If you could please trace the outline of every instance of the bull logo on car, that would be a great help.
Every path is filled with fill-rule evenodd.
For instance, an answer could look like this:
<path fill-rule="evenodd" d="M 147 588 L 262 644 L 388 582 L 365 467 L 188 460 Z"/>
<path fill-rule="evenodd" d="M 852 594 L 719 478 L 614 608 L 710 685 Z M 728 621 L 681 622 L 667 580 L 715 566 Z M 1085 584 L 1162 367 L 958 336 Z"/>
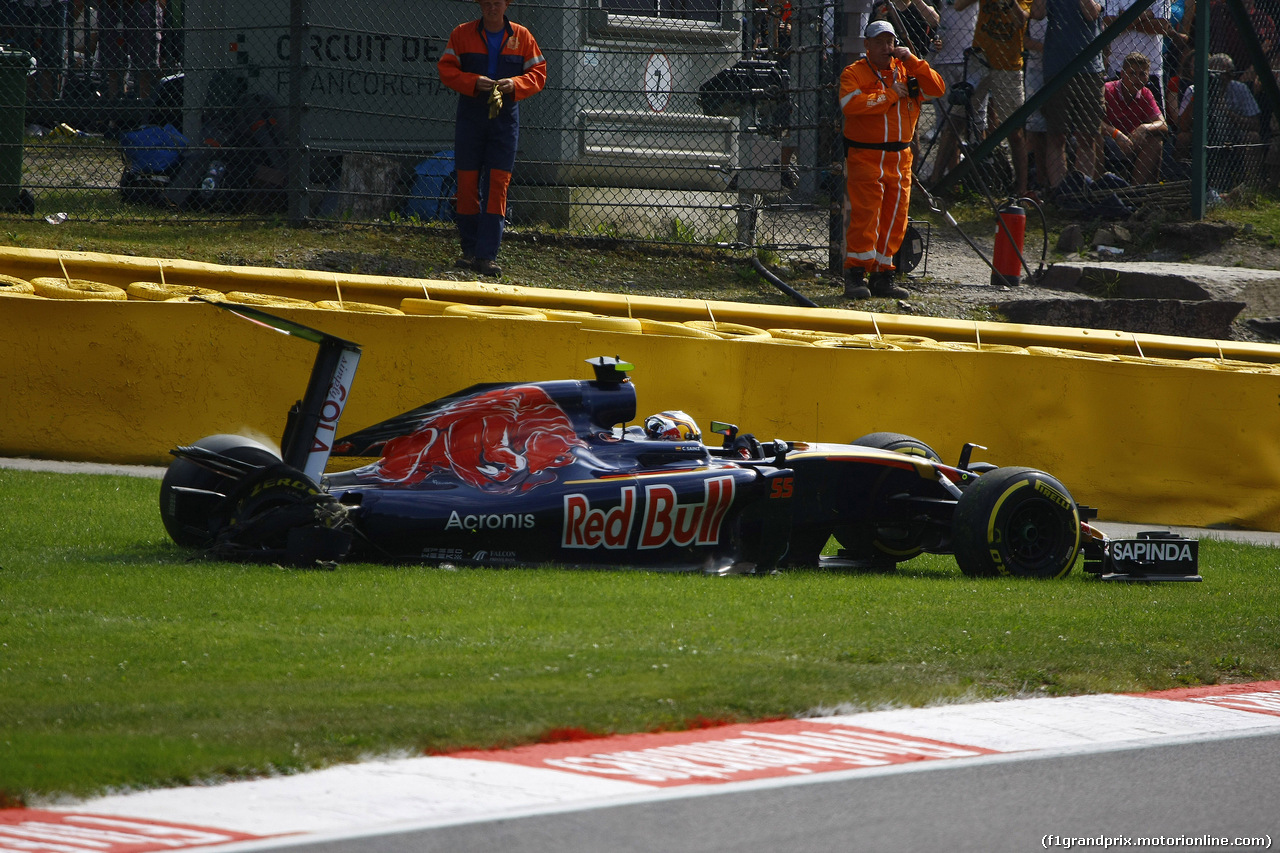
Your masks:
<path fill-rule="evenodd" d="M 412 433 L 388 440 L 375 470 L 380 479 L 408 486 L 449 476 L 490 494 L 506 495 L 527 491 L 555 479 L 555 470 L 572 463 L 574 448 L 585 447 L 565 413 L 543 389 L 532 384 L 498 388 L 448 406 L 422 421 Z"/>

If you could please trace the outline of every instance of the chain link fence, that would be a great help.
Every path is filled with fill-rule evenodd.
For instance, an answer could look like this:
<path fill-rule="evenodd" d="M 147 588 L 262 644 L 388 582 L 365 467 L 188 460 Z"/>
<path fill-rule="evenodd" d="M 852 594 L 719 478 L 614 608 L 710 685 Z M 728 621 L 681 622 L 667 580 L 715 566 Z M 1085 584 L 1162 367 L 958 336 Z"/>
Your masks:
<path fill-rule="evenodd" d="M 1173 127 L 1157 137 L 1156 170 L 1114 133 L 1098 88 L 1124 49 L 1118 40 L 1088 68 L 1076 56 L 1042 48 L 1079 0 L 1048 0 L 1048 18 L 1002 31 L 996 0 L 931 6 L 932 0 L 647 0 L 516 0 L 507 14 L 532 30 L 549 65 L 547 89 L 521 104 L 520 144 L 508 215 L 513 226 L 612 239 L 771 249 L 840 265 L 844 185 L 838 86 L 840 70 L 860 54 L 862 27 L 873 16 L 890 16 L 947 80 L 950 92 L 925 108 L 917 133 L 916 173 L 922 185 L 943 191 L 959 185 L 996 197 L 1034 193 L 1067 206 L 1122 204 L 1117 216 L 1151 202 L 1186 208 L 1194 134 L 1185 29 L 1167 12 L 1172 29 L 1149 68 L 1153 96 Z M 64 0 L 5 2 L 0 39 L 17 50 L 0 56 L 0 206 L 17 216 L 66 212 L 80 219 L 257 218 L 345 222 L 408 221 L 445 230 L 451 221 L 454 94 L 441 85 L 436 67 L 452 28 L 479 15 L 471 0 L 351 4 L 334 0 Z M 1224 194 L 1239 183 L 1273 186 L 1280 162 L 1272 150 L 1272 103 L 1224 49 L 1232 68 L 1210 60 L 1207 187 Z M 1071 36 L 1095 35 L 1125 10 L 1108 6 L 1097 21 L 1072 20 Z M 1034 104 L 1040 90 L 1087 78 L 1092 88 L 1067 85 L 1054 103 Z M 1050 189 L 1066 180 L 1081 183 L 1084 202 Z M 1020 42 L 1014 64 L 993 35 Z M 921 27 L 910 23 L 928 7 L 939 20 Z M 1033 111 L 1007 97 L 1016 81 Z"/>
<path fill-rule="evenodd" d="M 921 122 L 919 176 L 926 185 L 945 190 L 958 185 L 997 199 L 1027 195 L 1084 218 L 1187 217 L 1197 187 L 1212 203 L 1241 188 L 1273 190 L 1280 186 L 1280 152 L 1275 145 L 1275 22 L 1260 4 L 1214 0 L 1208 41 L 1196 42 L 1197 20 L 1180 0 L 1035 0 L 1015 14 L 1015 2 L 967 3 L 948 0 L 940 10 L 931 62 L 947 79 L 949 92 Z M 1202 119 L 1195 102 L 1197 86 L 1209 92 Z M 1193 154 L 1204 152 L 1200 177 Z M 1205 75 L 1196 76 L 1197 63 L 1208 66 Z"/>

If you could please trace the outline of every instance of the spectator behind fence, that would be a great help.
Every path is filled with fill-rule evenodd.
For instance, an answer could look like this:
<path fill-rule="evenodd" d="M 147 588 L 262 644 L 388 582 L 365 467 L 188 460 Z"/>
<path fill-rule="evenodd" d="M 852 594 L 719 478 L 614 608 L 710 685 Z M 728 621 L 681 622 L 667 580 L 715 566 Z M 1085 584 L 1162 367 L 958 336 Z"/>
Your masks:
<path fill-rule="evenodd" d="M 1183 41 L 1187 38 L 1176 31 L 1170 19 L 1171 0 L 1155 0 L 1137 19 L 1107 46 L 1107 71 L 1110 78 L 1118 79 L 1122 72 L 1122 66 L 1131 54 L 1140 53 L 1149 59 L 1149 78 L 1153 84 L 1153 92 L 1158 102 L 1163 96 L 1163 65 L 1162 58 L 1164 41 L 1166 37 Z M 1121 14 L 1132 6 L 1138 0 L 1105 0 L 1103 25 L 1108 26 Z"/>
<path fill-rule="evenodd" d="M 973 5 L 957 10 L 953 0 L 947 0 L 941 8 L 934 55 L 931 65 L 943 78 L 949 93 L 957 93 L 957 86 L 969 86 L 966 76 L 966 52 L 970 50 L 977 20 L 978 7 Z M 938 154 L 934 160 L 929 183 L 935 184 L 958 162 L 959 146 L 956 132 L 964 130 L 955 126 L 955 122 L 963 120 L 956 115 L 954 97 L 933 100 L 936 115 L 934 124 L 938 130 Z M 967 131 L 971 137 L 985 133 L 985 128 L 969 127 Z M 976 61 L 970 71 L 977 71 Z M 972 109 L 964 113 L 972 117 Z"/>
<path fill-rule="evenodd" d="M 159 70 L 160 43 L 164 0 L 104 0 L 99 9 L 99 37 L 98 42 L 101 66 L 106 73 L 108 97 L 131 96 L 145 100 L 151 97 L 152 87 Z M 130 76 L 132 70 L 132 86 L 128 85 Z"/>
<path fill-rule="evenodd" d="M 895 28 L 886 21 L 873 21 L 864 29 L 864 57 L 844 68 L 840 81 L 840 105 L 844 121 L 846 186 L 850 211 L 846 235 L 845 296 L 856 300 L 872 295 L 902 298 L 909 293 L 893 283 L 894 260 L 906 233 L 913 160 L 910 145 L 925 97 L 941 97 L 946 91 L 942 78 L 924 60 L 913 55 L 907 46 L 896 44 Z"/>
<path fill-rule="evenodd" d="M 70 12 L 71 16 L 72 48 L 72 66 L 87 73 L 95 70 L 97 65 L 96 57 L 99 34 L 99 19 L 97 7 L 92 7 L 84 0 L 72 0 Z"/>
<path fill-rule="evenodd" d="M 1027 119 L 1024 129 L 1027 141 L 1029 167 L 1028 186 L 1029 195 L 1047 190 L 1046 167 L 1047 135 L 1048 125 L 1041 110 L 1036 110 Z M 1028 99 L 1043 87 L 1044 39 L 1048 23 L 1046 18 L 1031 19 L 1025 39 L 1026 54 L 1024 86 Z M 1033 172 L 1035 180 L 1030 179 Z"/>
<path fill-rule="evenodd" d="M 755 53 L 777 63 L 779 70 L 789 76 L 791 72 L 793 10 L 789 0 L 756 0 L 756 13 L 754 21 L 756 28 L 754 43 Z M 791 133 L 792 111 L 792 102 L 789 94 L 779 99 L 766 120 L 762 122 L 762 129 L 781 141 L 780 158 L 783 185 L 789 190 L 795 189 L 798 183 L 797 169 L 793 162 L 797 149 Z"/>
<path fill-rule="evenodd" d="M 977 80 L 973 97 L 978 115 L 977 124 L 989 126 L 993 123 L 988 116 L 984 122 L 986 104 L 993 110 L 998 121 L 1003 121 L 1024 103 L 1023 71 L 1025 35 L 1028 21 L 1033 17 L 1032 0 L 954 0 L 958 11 L 976 2 L 980 7 L 973 40 L 974 52 L 980 51 L 985 60 Z M 1023 197 L 1027 191 L 1027 155 L 1023 129 L 1019 126 L 1009 134 L 1016 194 Z"/>
<path fill-rule="evenodd" d="M 1167 96 L 1170 88 L 1170 81 L 1179 75 L 1184 56 L 1188 54 L 1194 46 L 1192 36 L 1196 13 L 1196 0 L 1170 0 L 1170 24 L 1174 32 L 1163 39 L 1163 68 L 1166 97 L 1163 106 L 1167 116 L 1172 105 Z"/>
<path fill-rule="evenodd" d="M 1046 175 L 1050 189 L 1059 187 L 1070 165 L 1090 179 L 1095 176 L 1099 133 L 1105 113 L 1103 94 L 1103 63 L 1100 55 L 1095 55 L 1085 66 L 1070 77 L 1044 104 L 1043 111 L 1049 128 L 1046 143 Z M 1046 82 L 1053 80 L 1100 34 L 1102 7 L 1096 0 L 1033 0 L 1033 17 L 1039 10 L 1048 15 L 1048 24 L 1045 35 L 1044 74 Z M 1074 159 L 1068 156 L 1068 141 L 1074 142 Z"/>
<path fill-rule="evenodd" d="M 459 93 L 455 122 L 455 163 L 457 171 L 457 218 L 462 252 L 455 265 L 486 275 L 500 276 L 503 270 L 495 263 L 503 235 L 508 191 L 515 162 L 519 131 L 519 102 L 543 90 L 548 66 L 531 32 L 505 16 L 510 0 L 478 0 L 483 17 L 460 25 L 453 30 L 437 67 L 442 83 Z"/>
<path fill-rule="evenodd" d="M 1104 126 L 1103 143 L 1112 159 L 1128 166 L 1133 184 L 1148 184 L 1156 182 L 1162 155 L 1164 139 L 1168 126 L 1151 90 L 1147 85 L 1151 63 L 1145 55 L 1135 52 L 1127 56 L 1122 64 L 1120 79 L 1105 83 L 1106 122 Z"/>
<path fill-rule="evenodd" d="M 940 23 L 940 14 L 935 5 L 927 0 L 875 0 L 872 6 L 870 20 L 883 20 L 892 24 L 896 31 L 902 30 L 904 42 L 915 56 L 923 58 L 933 49 L 937 29 Z"/>
<path fill-rule="evenodd" d="M 1212 54 L 1208 59 L 1209 75 L 1206 142 L 1209 149 L 1208 181 L 1215 188 L 1226 191 L 1243 179 L 1261 177 L 1262 163 L 1260 109 L 1248 85 L 1234 78 L 1234 65 L 1229 54 Z M 1177 147 L 1180 155 L 1189 156 L 1191 146 L 1195 85 L 1190 85 L 1184 92 L 1180 112 L 1182 118 L 1178 132 Z"/>
<path fill-rule="evenodd" d="M 34 80 L 28 80 L 28 96 L 49 100 L 56 97 L 64 67 L 64 52 L 67 10 L 67 0 L 10 0 L 15 3 L 21 2 L 10 11 L 16 19 L 17 46 L 30 54 L 36 61 L 37 73 Z"/>
<path fill-rule="evenodd" d="M 1251 89 L 1256 81 L 1256 72 L 1253 66 L 1253 59 L 1224 0 L 1213 0 L 1210 4 L 1210 49 L 1212 54 L 1227 54 L 1231 59 L 1236 70 L 1240 72 L 1238 79 Z M 1276 67 L 1277 52 L 1280 48 L 1280 32 L 1272 15 L 1256 4 L 1255 0 L 1242 0 L 1242 6 L 1248 17 L 1255 35 L 1272 68 Z"/>

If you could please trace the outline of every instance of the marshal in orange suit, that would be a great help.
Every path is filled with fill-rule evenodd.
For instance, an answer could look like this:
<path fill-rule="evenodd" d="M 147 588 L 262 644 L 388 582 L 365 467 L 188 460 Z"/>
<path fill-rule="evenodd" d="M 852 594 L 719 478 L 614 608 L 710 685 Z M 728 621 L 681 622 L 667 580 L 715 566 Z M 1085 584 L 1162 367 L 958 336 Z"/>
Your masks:
<path fill-rule="evenodd" d="M 906 233 L 911 182 L 912 154 L 910 145 L 925 97 L 941 97 L 945 92 L 945 82 L 924 60 L 914 56 L 906 45 L 898 43 L 894 28 L 888 21 L 873 21 L 864 31 L 865 56 L 843 69 L 840 84 L 840 103 L 844 121 L 846 181 L 850 209 L 844 266 L 845 296 L 857 300 L 871 295 L 902 298 L 908 295 L 906 290 L 893 284 L 893 261 Z"/>

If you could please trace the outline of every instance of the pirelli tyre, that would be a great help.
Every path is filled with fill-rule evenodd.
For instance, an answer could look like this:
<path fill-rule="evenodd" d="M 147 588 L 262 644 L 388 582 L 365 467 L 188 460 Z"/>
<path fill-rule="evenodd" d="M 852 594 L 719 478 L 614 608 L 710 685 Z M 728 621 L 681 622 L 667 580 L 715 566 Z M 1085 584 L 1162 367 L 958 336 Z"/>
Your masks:
<path fill-rule="evenodd" d="M 213 522 L 214 538 L 208 550 L 213 558 L 235 561 L 280 564 L 303 568 L 331 568 L 350 551 L 353 535 L 347 508 L 299 470 L 282 462 L 261 469 L 239 481 L 215 514 Z"/>
<path fill-rule="evenodd" d="M 198 548 L 207 547 L 213 542 L 213 517 L 220 502 L 236 486 L 234 481 L 190 460 L 179 457 L 170 464 L 162 480 L 159 497 L 162 522 L 170 536 L 178 546 Z M 199 439 L 194 446 L 230 457 L 235 460 L 262 467 L 278 464 L 282 461 L 276 452 L 262 443 L 246 437 L 229 434 L 218 434 Z"/>
<path fill-rule="evenodd" d="M 1081 526 L 1077 505 L 1065 487 L 1053 477 L 1037 469 L 1003 466 L 983 475 L 961 495 L 953 519 L 953 543 L 956 561 L 964 574 L 971 577 L 1008 576 L 1039 578 L 1061 578 L 1071 571 L 1080 549 Z"/>
<path fill-rule="evenodd" d="M 850 443 L 855 445 L 895 451 L 908 455 L 921 457 L 936 462 L 942 462 L 940 455 L 932 448 L 922 441 L 911 436 L 893 432 L 876 432 L 859 437 Z"/>

